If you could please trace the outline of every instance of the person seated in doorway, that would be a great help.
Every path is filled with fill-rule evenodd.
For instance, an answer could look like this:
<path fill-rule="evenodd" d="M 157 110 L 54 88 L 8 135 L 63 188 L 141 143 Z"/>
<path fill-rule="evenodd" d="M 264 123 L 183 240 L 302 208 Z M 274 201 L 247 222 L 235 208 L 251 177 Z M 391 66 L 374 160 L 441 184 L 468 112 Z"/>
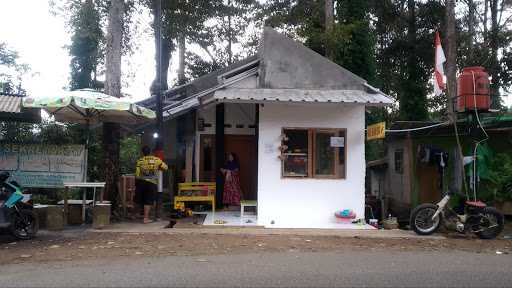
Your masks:
<path fill-rule="evenodd" d="M 240 167 L 237 155 L 235 153 L 229 152 L 227 158 L 227 160 L 224 166 L 221 170 L 224 176 L 223 204 L 228 207 L 231 205 L 234 206 L 240 206 L 241 194 L 242 194 L 239 175 Z"/>
<path fill-rule="evenodd" d="M 144 206 L 144 219 L 143 221 L 145 224 L 150 222 L 149 215 L 151 208 L 154 204 L 156 197 L 158 181 L 158 172 L 167 170 L 168 166 L 160 159 L 157 157 L 150 155 L 151 149 L 147 146 L 143 146 L 142 151 L 143 157 L 138 160 L 136 166 L 136 179 L 143 180 L 138 182 L 140 187 L 141 197 L 142 202 Z"/>

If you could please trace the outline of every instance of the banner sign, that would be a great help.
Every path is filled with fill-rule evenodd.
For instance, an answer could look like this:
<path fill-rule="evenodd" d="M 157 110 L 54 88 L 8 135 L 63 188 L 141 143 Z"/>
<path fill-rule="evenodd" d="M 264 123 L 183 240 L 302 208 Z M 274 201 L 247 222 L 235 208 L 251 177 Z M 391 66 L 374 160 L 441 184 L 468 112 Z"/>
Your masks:
<path fill-rule="evenodd" d="M 385 139 L 385 122 L 380 122 L 375 124 L 367 126 L 367 140 Z"/>
<path fill-rule="evenodd" d="M 82 145 L 55 145 L 33 144 L 20 144 L 0 143 L 0 171 L 8 171 L 12 176 L 12 178 L 24 187 L 45 188 L 56 188 L 63 187 L 63 182 L 83 182 L 85 165 L 85 147 Z"/>

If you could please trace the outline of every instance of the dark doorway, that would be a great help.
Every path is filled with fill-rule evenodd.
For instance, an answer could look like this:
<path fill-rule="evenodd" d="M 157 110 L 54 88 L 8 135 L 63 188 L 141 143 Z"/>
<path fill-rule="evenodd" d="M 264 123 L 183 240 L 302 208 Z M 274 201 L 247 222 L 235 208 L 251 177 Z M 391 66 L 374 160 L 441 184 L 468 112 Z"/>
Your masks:
<path fill-rule="evenodd" d="M 215 147 L 215 135 L 204 134 L 200 136 L 200 153 L 199 157 L 200 161 L 199 180 L 202 182 L 215 182 L 216 177 L 216 173 L 215 168 L 216 170 L 215 152 L 216 154 Z"/>
<path fill-rule="evenodd" d="M 231 152 L 235 153 L 238 157 L 240 162 L 240 178 L 242 193 L 242 198 L 246 200 L 257 200 L 257 193 L 256 189 L 257 185 L 257 143 L 255 135 L 225 135 L 225 148 L 224 150 L 226 153 Z"/>

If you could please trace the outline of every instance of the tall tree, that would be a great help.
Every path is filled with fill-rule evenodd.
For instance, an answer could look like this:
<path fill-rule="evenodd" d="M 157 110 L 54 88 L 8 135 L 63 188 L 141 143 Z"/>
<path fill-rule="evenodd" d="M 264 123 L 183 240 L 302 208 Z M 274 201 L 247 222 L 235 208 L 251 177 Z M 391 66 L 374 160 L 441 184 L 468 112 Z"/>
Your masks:
<path fill-rule="evenodd" d="M 419 64 L 418 50 L 416 44 L 418 40 L 417 34 L 416 17 L 416 4 L 414 0 L 407 0 L 408 17 L 407 44 L 406 48 L 407 54 L 407 66 L 406 71 L 407 75 L 405 80 L 402 84 L 402 90 L 399 97 L 400 111 L 400 118 L 404 120 L 426 120 L 427 118 L 426 95 L 425 84 L 423 84 L 419 69 L 418 70 Z"/>
<path fill-rule="evenodd" d="M 0 93 L 25 95 L 26 93 L 25 89 L 22 86 L 22 76 L 30 70 L 29 66 L 23 63 L 19 63 L 19 57 L 18 52 L 13 50 L 9 49 L 6 43 L 0 42 Z"/>
<path fill-rule="evenodd" d="M 456 10 L 464 11 L 465 21 L 459 25 L 459 29 L 460 36 L 458 61 L 459 67 L 472 66 L 482 66 L 486 68 L 492 78 L 491 83 L 491 96 L 493 108 L 504 108 L 502 105 L 501 92 L 508 92 L 512 83 L 512 52 L 510 48 L 512 44 L 512 31 L 510 25 L 512 21 L 512 3 L 507 0 L 462 0 Z"/>
<path fill-rule="evenodd" d="M 125 9 L 125 5 L 124 0 L 112 0 L 109 8 L 107 32 L 106 63 L 106 70 L 105 93 L 115 97 L 121 97 L 121 61 L 123 37 L 123 17 Z M 105 165 L 105 196 L 108 200 L 112 201 L 113 211 L 116 210 L 118 202 L 118 189 L 117 185 L 119 177 L 120 141 L 120 128 L 119 124 L 113 123 L 103 123 L 103 142 Z"/>
<path fill-rule="evenodd" d="M 335 61 L 349 70 L 368 81 L 369 83 L 374 84 L 376 79 L 376 65 L 374 52 L 375 48 L 374 32 L 370 26 L 370 7 L 368 1 L 350 0 L 339 1 L 337 7 L 337 16 L 339 25 L 343 25 L 348 32 L 349 39 L 344 53 L 335 58 Z"/>
<path fill-rule="evenodd" d="M 156 58 L 160 56 L 160 65 L 155 65 L 156 72 L 155 77 L 150 88 L 151 95 L 156 95 L 158 89 L 162 91 L 168 90 L 168 72 L 172 53 L 175 49 L 174 39 L 170 34 L 170 30 L 172 30 L 172 21 L 176 21 L 173 17 L 169 10 L 171 9 L 169 6 L 170 1 L 163 1 L 161 9 L 164 12 L 159 16 L 163 18 L 163 28 L 159 32 L 157 27 L 155 26 L 157 22 L 157 8 L 156 1 L 162 1 L 160 0 L 150 0 L 145 4 L 150 7 L 153 17 L 153 22 L 152 24 L 154 33 L 155 45 L 155 51 L 160 50 L 160 53 L 155 53 L 155 63 L 159 63 L 159 59 Z M 156 78 L 160 72 L 160 79 Z"/>
<path fill-rule="evenodd" d="M 334 1 L 332 0 L 325 0 L 325 26 L 326 38 L 329 37 L 328 34 L 331 30 L 334 24 Z M 329 59 L 333 59 L 333 53 L 332 49 L 329 48 L 331 47 L 326 46 L 326 55 Z"/>
<path fill-rule="evenodd" d="M 450 120 L 454 121 L 456 120 L 454 112 L 454 108 L 453 104 L 457 96 L 457 81 L 456 77 L 457 65 L 457 44 L 456 29 L 455 6 L 455 0 L 446 0 L 446 38 L 445 45 L 447 53 L 446 54 L 446 65 L 447 87 L 447 107 L 448 115 Z"/>
<path fill-rule="evenodd" d="M 100 14 L 93 0 L 87 0 L 77 4 L 75 9 L 73 9 L 70 21 L 72 33 L 71 44 L 69 48 L 69 52 L 71 57 L 71 76 L 70 87 L 72 90 L 86 88 L 97 88 L 96 78 L 98 65 L 102 58 L 100 45 L 103 40 L 103 33 L 100 26 Z"/>

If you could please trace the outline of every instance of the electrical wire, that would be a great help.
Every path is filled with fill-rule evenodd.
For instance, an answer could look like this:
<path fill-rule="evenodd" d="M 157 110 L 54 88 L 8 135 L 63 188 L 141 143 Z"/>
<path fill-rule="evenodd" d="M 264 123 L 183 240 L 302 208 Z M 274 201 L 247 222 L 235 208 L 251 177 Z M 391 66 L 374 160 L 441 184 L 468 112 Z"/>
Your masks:
<path fill-rule="evenodd" d="M 447 122 L 444 122 L 432 125 L 415 128 L 408 129 L 392 130 L 384 130 L 387 132 L 391 133 L 402 132 L 406 132 L 422 130 L 427 129 L 444 125 L 449 124 L 449 121 L 445 121 Z"/>
<path fill-rule="evenodd" d="M 460 138 L 458 131 L 457 119 L 454 119 L 453 123 L 454 125 L 454 130 L 456 138 L 457 145 L 458 147 L 459 157 L 461 162 L 462 172 L 462 176 L 464 187 L 465 195 L 467 200 L 469 200 L 468 186 L 467 183 L 465 169 L 464 161 L 464 157 L 461 143 Z"/>
<path fill-rule="evenodd" d="M 480 120 L 480 118 L 478 112 L 476 101 L 476 83 L 475 78 L 474 71 L 470 71 L 472 72 L 473 84 L 473 89 L 474 109 L 475 113 L 479 126 L 485 134 L 486 138 L 481 140 L 477 142 L 474 149 L 473 158 L 473 187 L 474 201 L 476 201 L 477 185 L 478 182 L 476 178 L 477 177 L 476 173 L 477 163 L 477 150 L 479 145 L 483 142 L 487 141 L 489 138 L 489 136 L 485 130 Z"/>

